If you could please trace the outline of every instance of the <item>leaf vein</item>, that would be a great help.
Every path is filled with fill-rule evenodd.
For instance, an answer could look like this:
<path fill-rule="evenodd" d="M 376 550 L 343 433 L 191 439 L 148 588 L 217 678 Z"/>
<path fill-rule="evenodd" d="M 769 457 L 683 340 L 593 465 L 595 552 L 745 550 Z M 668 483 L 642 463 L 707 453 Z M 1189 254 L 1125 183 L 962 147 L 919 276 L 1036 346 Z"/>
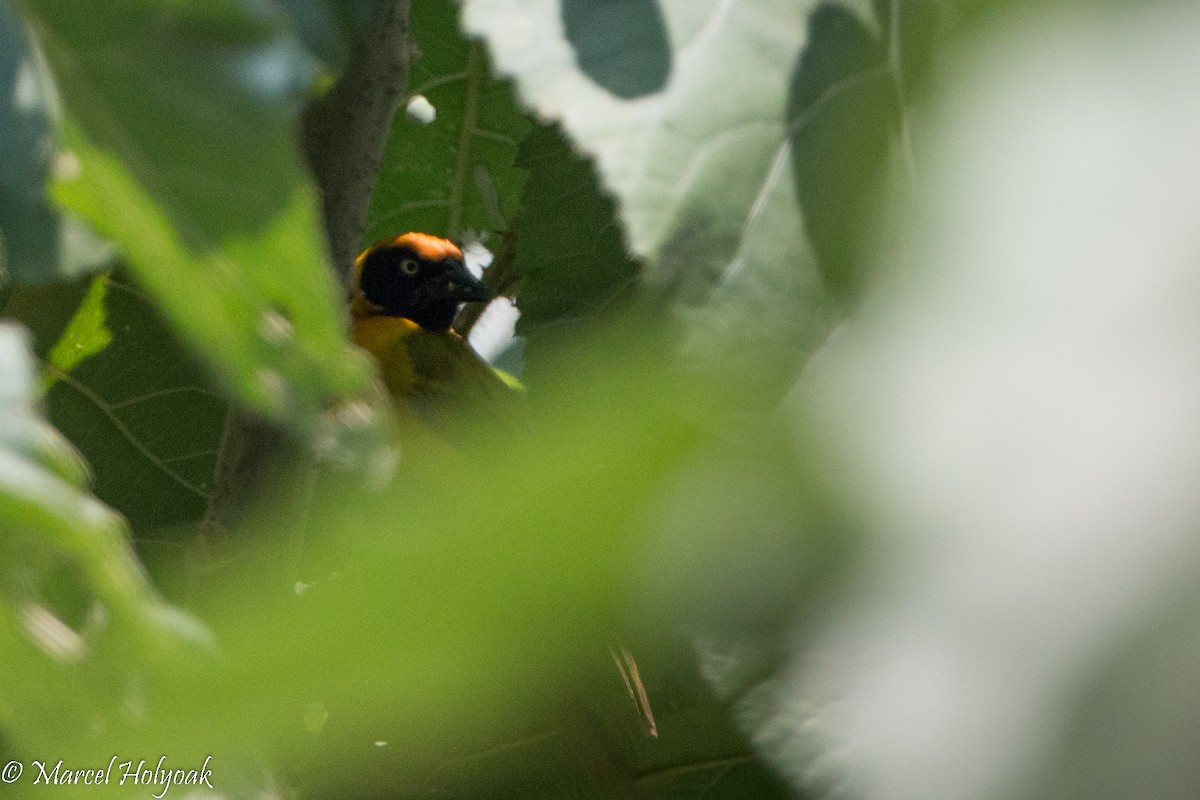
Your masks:
<path fill-rule="evenodd" d="M 65 372 L 53 366 L 48 366 L 48 370 L 59 380 L 73 389 L 97 408 L 141 455 L 178 485 L 203 499 L 207 497 L 205 493 L 168 466 L 164 460 L 152 452 L 124 423 L 103 398 Z"/>

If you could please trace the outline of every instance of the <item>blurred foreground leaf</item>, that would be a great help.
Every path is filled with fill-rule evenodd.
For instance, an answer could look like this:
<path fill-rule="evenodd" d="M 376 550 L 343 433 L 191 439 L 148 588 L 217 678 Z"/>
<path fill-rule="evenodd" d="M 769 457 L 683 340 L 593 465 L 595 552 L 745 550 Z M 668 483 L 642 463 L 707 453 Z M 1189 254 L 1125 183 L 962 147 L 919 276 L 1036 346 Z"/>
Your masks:
<path fill-rule="evenodd" d="M 332 672 L 327 659 L 313 660 L 306 649 L 316 645 L 357 666 L 344 680 L 330 683 L 328 698 L 395 730 L 398 740 L 435 743 L 447 736 L 465 736 L 457 710 L 474 708 L 472 728 L 494 731 L 499 711 L 539 705 L 541 696 L 562 681 L 582 652 L 602 645 L 611 631 L 615 584 L 631 556 L 632 515 L 654 489 L 658 477 L 694 444 L 700 429 L 675 407 L 679 385 L 645 396 L 642 372 L 608 369 L 584 386 L 563 386 L 525 436 L 500 441 L 469 463 L 455 453 L 409 454 L 396 483 L 379 493 L 317 496 L 304 539 L 305 560 L 314 564 L 301 579 L 314 585 L 298 601 L 313 612 L 263 626 L 261 615 L 271 602 L 240 603 L 238 642 L 261 641 L 245 654 L 245 668 L 270 673 L 272 663 L 293 676 L 291 690 Z M 368 687 L 402 689 L 385 711 Z M 638 396 L 638 413 L 620 413 Z M 289 547 L 295 532 L 275 531 Z M 262 631 L 269 631 L 271 646 L 261 647 Z M 592 413 L 578 414 L 578 401 Z"/>
<path fill-rule="evenodd" d="M 320 413 L 332 398 L 359 392 L 366 382 L 369 367 L 344 341 L 344 310 L 325 258 L 313 190 L 299 165 L 292 135 L 295 121 L 288 93 L 306 69 L 263 18 L 252 17 L 233 4 L 186 6 L 152 0 L 122 0 L 105 6 L 103 13 L 81 14 L 69 5 L 48 0 L 28 3 L 35 27 L 46 48 L 74 121 L 64 140 L 77 171 L 60 178 L 54 196 L 119 245 L 138 277 L 191 346 L 208 358 L 222 382 L 250 407 L 314 439 L 327 431 Z M 268 75 L 281 75 L 287 80 L 267 81 Z"/>
<path fill-rule="evenodd" d="M 821 430 L 836 456 L 828 467 L 842 478 L 843 503 L 867 524 L 875 549 L 815 637 L 797 642 L 788 662 L 742 704 L 762 751 L 797 783 L 827 796 L 934 800 L 1011 798 L 1113 800 L 1136 797 L 1191 797 L 1200 792 L 1200 664 L 1197 654 L 1200 501 L 1194 487 L 1200 470 L 1200 293 L 1195 292 L 1200 251 L 1194 221 L 1200 214 L 1200 111 L 1181 75 L 1200 77 L 1200 59 L 1191 34 L 1200 23 L 1195 6 L 1163 4 L 1069 6 L 1015 3 L 966 32 L 939 65 L 937 92 L 918 118 L 925 133 L 913 201 L 879 251 L 895 275 L 811 364 L 796 417 Z"/>
<path fill-rule="evenodd" d="M 169 734 L 196 748 L 217 730 L 227 746 L 279 748 L 299 782 L 347 791 L 411 792 L 445 783 L 453 759 L 546 730 L 562 738 L 566 770 L 581 769 L 585 782 L 595 778 L 586 762 L 610 745 L 577 728 L 577 697 L 598 679 L 617 681 L 606 647 L 625 629 L 651 631 L 699 608 L 720 567 L 712 562 L 702 583 L 657 579 L 680 545 L 676 536 L 657 537 L 672 519 L 678 534 L 691 523 L 661 497 L 699 457 L 736 432 L 712 387 L 667 366 L 654 336 L 644 333 L 615 341 L 594 339 L 585 368 L 577 350 L 563 354 L 531 399 L 531 421 L 520 437 L 504 438 L 483 429 L 465 439 L 479 443 L 469 460 L 453 450 L 406 451 L 395 482 L 372 492 L 329 476 L 315 487 L 300 530 L 291 524 L 294 515 L 266 515 L 238 536 L 260 545 L 205 588 L 200 608 L 219 636 L 225 658 L 217 668 L 189 675 L 175 685 L 174 705 L 193 725 Z M 707 714 L 702 703 L 670 733 L 688 764 L 732 757 L 708 773 L 712 781 L 749 763 L 727 730 L 719 743 L 683 732 Z M 762 491 L 777 500 L 761 519 L 751 507 L 739 512 L 739 521 L 752 531 L 764 524 L 801 543 L 811 536 L 802 515 L 771 486 Z M 769 604 L 756 599 L 795 585 L 768 580 L 739 597 L 757 625 Z M 619 759 L 620 773 L 631 781 L 665 763 L 655 754 L 630 755 Z M 617 686 L 619 716 L 629 735 L 640 736 L 637 717 Z M 750 484 L 758 466 L 731 459 L 722 475 Z M 628 606 L 632 588 L 639 599 L 676 595 L 675 606 Z M 777 564 L 806 551 L 804 545 L 774 552 Z M 676 786 L 667 775 L 645 784 Z"/>
<path fill-rule="evenodd" d="M 46 195 L 46 185 L 56 154 L 52 130 L 58 111 L 56 94 L 44 61 L 29 40 L 25 26 L 9 1 L 0 2 L 0 285 L 7 281 L 24 282 L 67 278 L 101 265 L 109 255 L 107 247 L 96 241 L 76 220 L 52 208 Z"/>
<path fill-rule="evenodd" d="M 40 418 L 35 399 L 35 374 L 23 331 L 12 324 L 0 325 L 0 554 L 0 670 L 4 683 L 4 700 L 0 705 L 0 727 L 13 750 L 8 757 L 96 759 L 143 721 L 157 670 L 184 653 L 199 654 L 207 635 L 196 622 L 163 603 L 151 588 L 132 553 L 124 520 L 86 493 L 79 458 L 63 437 Z M 32 774 L 12 790 L 26 790 L 32 786 Z"/>
<path fill-rule="evenodd" d="M 228 0 L 187 6 L 162 0 L 119 0 L 105 5 L 104 13 L 81 13 L 76 5 L 58 0 L 32 0 L 22 3 L 45 50 L 72 118 L 89 142 L 127 165 L 136 183 L 143 186 L 190 245 L 200 247 L 235 237 L 258 234 L 284 212 L 304 182 L 292 139 L 291 91 L 306 68 L 286 53 L 287 40 L 279 36 L 269 18 L 250 15 Z M 274 83 L 262 81 L 268 68 L 280 76 Z"/>

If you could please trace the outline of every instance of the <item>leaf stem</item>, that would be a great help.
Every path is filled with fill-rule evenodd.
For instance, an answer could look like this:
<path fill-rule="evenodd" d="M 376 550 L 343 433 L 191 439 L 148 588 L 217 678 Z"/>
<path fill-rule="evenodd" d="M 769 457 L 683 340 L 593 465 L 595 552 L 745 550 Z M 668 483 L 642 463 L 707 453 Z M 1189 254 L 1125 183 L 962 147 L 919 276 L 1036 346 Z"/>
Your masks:
<path fill-rule="evenodd" d="M 472 159 L 472 142 L 477 124 L 480 96 L 484 77 L 483 70 L 483 54 L 482 45 L 478 42 L 471 42 L 466 69 L 467 88 L 462 122 L 458 141 L 455 167 L 450 190 L 450 216 L 448 224 L 448 234 L 451 239 L 456 239 L 460 236 L 466 183 Z"/>

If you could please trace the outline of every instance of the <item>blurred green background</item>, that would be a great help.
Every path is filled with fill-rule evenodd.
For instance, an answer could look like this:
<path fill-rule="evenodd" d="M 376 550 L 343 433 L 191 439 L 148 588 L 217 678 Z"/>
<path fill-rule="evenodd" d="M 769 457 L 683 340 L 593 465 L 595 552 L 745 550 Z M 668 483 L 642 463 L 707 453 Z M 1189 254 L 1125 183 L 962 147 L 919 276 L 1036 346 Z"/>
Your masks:
<path fill-rule="evenodd" d="M 1197 451 L 1186 411 L 1195 387 L 1188 221 L 1195 210 L 1195 117 L 1178 88 L 1199 64 L 1178 36 L 1200 20 L 1180 4 L 763 0 L 221 0 L 217 2 L 0 0 L 0 766 L 1 796 L 151 797 L 161 786 L 39 784 L 39 768 L 86 769 L 134 759 L 188 772 L 211 758 L 211 793 L 173 785 L 167 797 L 290 798 L 1193 797 L 1197 709 L 1193 636 L 1196 510 L 1187 491 Z M 491 257 L 487 279 L 516 305 L 515 335 L 487 344 L 524 383 L 529 423 L 511 434 L 465 428 L 444 453 L 395 436 L 368 357 L 353 347 L 322 192 L 301 151 L 303 120 L 337 91 L 367 97 L 392 77 L 360 68 L 385 11 L 404 21 L 407 76 L 360 225 L 364 244 L 413 229 L 451 238 Z M 230 413 L 270 426 L 288 469 L 238 487 L 254 501 L 228 528 L 203 523 L 229 454 Z M 618 662 L 632 652 L 657 722 L 649 736 Z"/>

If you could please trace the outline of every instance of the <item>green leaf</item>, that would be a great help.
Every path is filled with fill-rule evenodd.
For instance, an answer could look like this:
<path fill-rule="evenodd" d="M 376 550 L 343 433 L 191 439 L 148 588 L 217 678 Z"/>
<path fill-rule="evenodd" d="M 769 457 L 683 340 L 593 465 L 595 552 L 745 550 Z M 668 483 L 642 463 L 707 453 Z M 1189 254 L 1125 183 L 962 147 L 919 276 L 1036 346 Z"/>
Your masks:
<path fill-rule="evenodd" d="M 249 16 L 230 0 L 218 0 L 200 5 L 151 0 L 120 0 L 84 11 L 62 0 L 32 0 L 25 4 L 35 31 L 45 49 L 72 120 L 78 124 L 89 142 L 124 163 L 189 243 L 202 248 L 232 236 L 258 233 L 285 210 L 303 179 L 293 143 L 293 117 L 289 96 L 306 70 L 287 48 L 289 41 L 271 34 L 269 19 Z"/>
<path fill-rule="evenodd" d="M 129 546 L 124 520 L 80 488 L 77 481 L 63 475 L 57 450 L 70 447 L 40 416 L 36 401 L 34 367 L 25 332 L 13 324 L 0 325 L 0 669 L 5 677 L 5 696 L 0 705 L 0 722 L 6 737 L 25 753 L 49 746 L 81 754 L 89 746 L 96 726 L 115 736 L 129 724 L 129 703 L 139 703 L 137 687 L 167 659 L 205 642 L 206 633 L 194 621 L 163 603 L 149 585 Z"/>
<path fill-rule="evenodd" d="M 873 193 L 882 174 L 890 140 L 898 128 L 901 112 L 897 100 L 896 77 L 889 68 L 885 32 L 876 30 L 847 7 L 830 3 L 817 6 L 807 20 L 808 43 L 792 76 L 788 104 L 789 135 L 793 175 L 808 233 L 828 286 L 839 299 L 853 299 L 859 289 L 862 255 L 859 251 L 865 238 L 860 235 Z"/>
<path fill-rule="evenodd" d="M 103 277 L 91 282 L 68 326 L 55 343 L 48 357 L 48 365 L 57 373 L 68 373 L 81 362 L 105 349 L 112 342 L 112 333 L 106 321 L 105 305 L 108 283 Z"/>
<path fill-rule="evenodd" d="M 743 362 L 749 352 L 779 378 L 754 382 L 753 392 L 776 398 L 795 373 L 798 363 L 821 341 L 839 315 L 835 301 L 857 284 L 854 239 L 895 131 L 895 59 L 880 14 L 891 21 L 890 3 L 876 5 L 758 0 L 738 4 L 668 0 L 657 5 L 663 21 L 652 24 L 656 7 L 630 0 L 619 5 L 631 14 L 616 14 L 614 5 L 578 1 L 562 5 L 551 1 L 467 0 L 463 10 L 466 29 L 486 37 L 500 71 L 515 78 L 524 101 L 543 115 L 557 119 L 581 149 L 593 157 L 604 184 L 614 195 L 631 250 L 646 261 L 645 278 L 684 324 L 684 350 L 718 371 Z"/>
<path fill-rule="evenodd" d="M 121 512 L 138 533 L 201 518 L 212 476 L 227 404 L 212 387 L 209 376 L 183 347 L 142 292 L 121 275 L 96 277 L 70 325 L 52 350 L 46 372 L 51 385 L 45 400 L 50 419 L 78 446 L 94 469 L 96 496 Z"/>
<path fill-rule="evenodd" d="M 120 247 L 137 278 L 191 346 L 211 363 L 221 383 L 250 407 L 314 438 L 328 430 L 321 413 L 332 399 L 361 391 L 370 372 L 368 363 L 345 342 L 345 311 L 325 257 L 313 188 L 299 165 L 292 136 L 295 122 L 286 91 L 304 72 L 285 40 L 271 35 L 263 19 L 249 17 L 234 3 L 183 5 L 152 0 L 121 0 L 83 14 L 71 4 L 40 0 L 28 4 L 73 115 L 64 139 L 78 172 L 60 177 L 54 191 L 57 200 L 82 216 Z"/>
<path fill-rule="evenodd" d="M 609 759 L 618 780 L 666 796 L 712 782 L 733 798 L 755 786 L 766 796 L 778 796 L 782 786 L 748 755 L 726 716 L 696 685 L 672 688 L 669 660 L 655 658 L 664 625 L 715 605 L 705 594 L 715 584 L 747 613 L 720 612 L 759 624 L 764 615 L 760 589 L 809 579 L 809 567 L 792 557 L 808 550 L 758 548 L 758 538 L 807 540 L 804 518 L 794 515 L 795 464 L 756 461 L 754 448 L 709 458 L 714 444 L 744 438 L 745 430 L 713 413 L 713 387 L 668 367 L 652 331 L 629 327 L 618 342 L 610 330 L 559 356 L 530 398 L 529 416 L 518 436 L 491 430 L 466 431 L 465 440 L 481 445 L 468 452 L 407 447 L 394 482 L 374 492 L 323 481 L 313 488 L 301 526 L 278 507 L 236 534 L 251 546 L 209 598 L 209 620 L 220 637 L 226 671 L 207 672 L 180 686 L 180 710 L 196 731 L 215 729 L 239 740 L 274 743 L 295 759 L 303 782 L 350 794 L 368 784 L 387 795 L 424 796 L 447 782 L 463 796 L 486 795 L 476 784 L 532 783 L 605 796 L 591 759 Z M 635 746 L 644 733 L 607 653 L 633 614 L 639 624 L 632 651 L 647 655 L 647 677 L 671 745 Z M 685 479 L 700 459 L 713 466 L 705 475 L 739 488 L 734 495 L 714 491 L 702 509 L 715 508 L 724 496 L 740 502 L 701 531 L 708 557 L 688 560 L 674 550 L 700 514 L 661 500 L 668 488 L 675 499 L 697 483 Z M 593 713 L 577 710 L 579 694 L 603 681 L 603 728 L 598 742 Z M 718 542 L 727 543 L 733 519 L 739 532 L 737 559 L 719 559 Z M 552 769 L 522 763 L 522 756 L 564 759 Z M 776 556 L 765 581 L 752 572 L 765 554 Z M 530 731 L 553 730 L 552 742 L 525 742 Z M 691 581 L 677 562 L 705 567 Z"/>
<path fill-rule="evenodd" d="M 482 430 L 471 438 L 490 443 L 468 460 L 455 453 L 407 451 L 397 481 L 379 492 L 318 491 L 307 518 L 303 580 L 308 587 L 297 602 L 278 595 L 276 584 L 248 562 L 229 592 L 242 602 L 215 605 L 224 621 L 218 625 L 233 673 L 224 677 L 219 700 L 201 713 L 262 728 L 263 735 L 288 736 L 286 710 L 315 695 L 330 708 L 330 723 L 322 741 L 321 764 L 371 757 L 357 743 L 376 739 L 413 744 L 379 755 L 395 768 L 382 776 L 390 782 L 407 780 L 424 765 L 542 715 L 589 666 L 612 670 L 608 658 L 588 662 L 612 635 L 623 572 L 638 547 L 640 512 L 662 478 L 694 447 L 701 430 L 682 410 L 692 389 L 652 371 L 644 347 L 628 365 L 608 345 L 592 341 L 587 370 L 568 357 L 554 371 L 558 385 L 543 385 L 528 428 L 510 439 Z M 240 534 L 248 541 L 272 543 L 261 565 L 283 564 L 298 534 L 268 517 L 261 527 Z M 630 709 L 629 723 L 638 731 L 636 714 Z"/>
<path fill-rule="evenodd" d="M 551 337 L 562 335 L 561 326 L 545 329 L 549 324 L 590 317 L 613 302 L 636 282 L 637 264 L 626 254 L 615 216 L 614 202 L 599 189 L 591 162 L 576 153 L 556 126 L 537 126 L 522 144 L 517 164 L 530 173 L 517 226 L 517 300 L 521 314 L 516 331 L 526 337 L 536 337 L 540 327 Z"/>
<path fill-rule="evenodd" d="M 369 213 L 364 244 L 413 229 L 458 240 L 465 232 L 484 239 L 489 232 L 509 230 L 516 212 L 526 174 L 514 165 L 518 147 L 531 125 L 515 101 L 511 85 L 490 75 L 483 45 L 468 40 L 459 32 L 457 8 L 448 0 L 413 3 L 411 25 L 422 56 L 411 68 L 408 98 L 424 97 L 432 106 L 437 117 L 428 123 L 416 120 L 415 114 L 398 114 L 390 135 Z"/>

